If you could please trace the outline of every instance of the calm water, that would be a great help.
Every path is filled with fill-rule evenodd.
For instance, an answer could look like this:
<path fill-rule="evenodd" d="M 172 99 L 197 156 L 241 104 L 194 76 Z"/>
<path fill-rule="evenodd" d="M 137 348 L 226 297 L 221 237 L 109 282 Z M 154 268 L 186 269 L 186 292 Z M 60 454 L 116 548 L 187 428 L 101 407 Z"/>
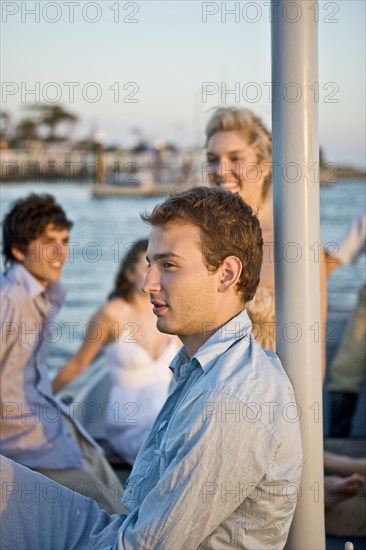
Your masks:
<path fill-rule="evenodd" d="M 2 185 L 0 213 L 2 218 L 11 201 L 32 192 L 52 192 L 74 222 L 71 238 L 70 258 L 64 269 L 63 280 L 68 292 L 67 300 L 58 317 L 59 332 L 54 335 L 53 353 L 49 364 L 52 370 L 61 364 L 78 346 L 82 338 L 82 332 L 92 313 L 102 304 L 111 288 L 118 264 L 129 244 L 135 240 L 146 236 L 147 228 L 140 220 L 139 213 L 145 210 L 150 210 L 161 199 L 157 198 L 115 198 L 93 199 L 90 194 L 90 189 L 87 185 L 57 184 L 47 185 L 29 184 Z M 324 246 L 335 241 L 357 213 L 365 204 L 365 183 L 357 180 L 343 180 L 332 186 L 321 188 L 321 236 Z M 365 256 L 363 255 L 354 266 L 343 267 L 336 272 L 328 282 L 328 300 L 330 308 L 351 309 L 355 303 L 358 289 L 365 278 Z"/>

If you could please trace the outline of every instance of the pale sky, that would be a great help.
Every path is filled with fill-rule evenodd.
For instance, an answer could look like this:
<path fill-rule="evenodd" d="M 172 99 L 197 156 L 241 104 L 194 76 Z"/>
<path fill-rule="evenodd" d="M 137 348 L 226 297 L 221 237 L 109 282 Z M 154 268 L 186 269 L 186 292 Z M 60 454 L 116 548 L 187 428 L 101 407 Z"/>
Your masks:
<path fill-rule="evenodd" d="M 238 2 L 162 1 L 86 1 L 80 0 L 28 2 L 2 0 L 1 5 L 1 75 L 2 83 L 1 106 L 16 120 L 27 111 L 23 109 L 36 101 L 51 103 L 58 101 L 81 118 L 76 137 L 83 137 L 97 130 L 104 134 L 106 143 L 117 143 L 123 146 L 130 145 L 137 140 L 132 128 L 138 128 L 142 135 L 150 139 L 164 138 L 183 146 L 203 143 L 203 129 L 210 108 L 219 105 L 242 105 L 254 109 L 270 127 L 271 109 L 269 86 L 271 78 L 270 55 L 270 20 L 269 1 L 263 0 Z M 319 2 L 319 111 L 320 141 L 328 161 L 365 167 L 365 1 L 342 0 Z M 229 93 L 224 104 L 220 92 L 236 88 L 241 97 Z M 314 2 L 310 0 L 306 4 L 313 7 Z"/>

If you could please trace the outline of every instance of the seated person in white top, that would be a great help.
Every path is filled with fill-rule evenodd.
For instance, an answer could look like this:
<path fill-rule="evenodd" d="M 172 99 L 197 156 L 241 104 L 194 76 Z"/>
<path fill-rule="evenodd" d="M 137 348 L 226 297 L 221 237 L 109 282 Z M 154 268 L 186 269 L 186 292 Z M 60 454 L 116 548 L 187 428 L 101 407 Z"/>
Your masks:
<path fill-rule="evenodd" d="M 127 514 L 110 516 L 98 510 L 94 503 L 79 495 L 68 503 L 69 492 L 62 487 L 59 501 L 50 506 L 37 502 L 32 493 L 23 503 L 17 487 L 24 482 L 31 489 L 36 483 L 44 490 L 43 478 L 7 460 L 0 461 L 3 482 L 1 543 L 6 547 L 24 548 L 167 549 L 282 549 L 285 544 L 298 497 L 302 459 L 299 423 L 288 417 L 289 408 L 296 408 L 295 398 L 289 381 L 276 355 L 261 349 L 251 334 L 252 326 L 244 305 L 253 297 L 259 281 L 263 242 L 259 223 L 251 209 L 238 195 L 220 190 L 197 187 L 169 198 L 142 219 L 152 226 L 147 254 L 149 268 L 142 288 L 150 297 L 159 330 L 167 334 L 178 334 L 183 346 L 170 365 L 175 378 L 170 393 L 136 458 L 123 498 Z M 32 528 L 41 522 L 42 529 Z"/>
<path fill-rule="evenodd" d="M 1 421 L 0 438 L 2 454 L 63 484 L 82 494 L 89 494 L 97 499 L 100 506 L 111 512 L 119 512 L 121 508 L 117 494 L 122 492 L 122 487 L 113 471 L 96 444 L 70 416 L 69 411 L 53 398 L 46 364 L 51 340 L 44 335 L 63 303 L 65 293 L 59 281 L 68 255 L 69 232 L 72 224 L 52 196 L 32 194 L 14 202 L 3 220 L 3 249 L 4 263 L 11 266 L 4 274 L 1 281 L 1 321 L 2 325 L 0 398 L 1 402 Z"/>
<path fill-rule="evenodd" d="M 90 332 L 98 330 L 98 338 L 89 333 L 79 351 L 64 366 L 53 381 L 53 389 L 55 393 L 86 369 L 90 364 L 102 346 L 104 346 L 110 370 L 112 385 L 106 411 L 106 430 L 108 439 L 115 452 L 122 456 L 127 463 L 132 464 L 142 443 L 167 397 L 172 377 L 169 365 L 180 346 L 178 338 L 160 332 L 156 327 L 156 320 L 147 294 L 142 292 L 141 287 L 147 272 L 146 252 L 148 243 L 147 238 L 134 243 L 124 257 L 116 277 L 114 288 L 107 303 L 102 306 L 89 322 Z"/>

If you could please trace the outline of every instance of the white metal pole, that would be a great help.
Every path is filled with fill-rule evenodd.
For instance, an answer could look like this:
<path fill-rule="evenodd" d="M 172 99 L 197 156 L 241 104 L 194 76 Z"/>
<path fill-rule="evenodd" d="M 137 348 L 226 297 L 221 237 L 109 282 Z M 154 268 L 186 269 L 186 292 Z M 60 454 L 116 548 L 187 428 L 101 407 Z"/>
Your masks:
<path fill-rule="evenodd" d="M 294 386 L 301 426 L 304 457 L 303 475 L 296 510 L 287 545 L 290 550 L 321 550 L 325 548 L 323 478 L 322 388 L 321 383 L 321 347 L 319 238 L 319 156 L 317 99 L 318 73 L 317 44 L 317 3 L 306 0 L 272 0 L 272 47 L 273 147 L 275 270 L 277 339 L 277 351 Z"/>

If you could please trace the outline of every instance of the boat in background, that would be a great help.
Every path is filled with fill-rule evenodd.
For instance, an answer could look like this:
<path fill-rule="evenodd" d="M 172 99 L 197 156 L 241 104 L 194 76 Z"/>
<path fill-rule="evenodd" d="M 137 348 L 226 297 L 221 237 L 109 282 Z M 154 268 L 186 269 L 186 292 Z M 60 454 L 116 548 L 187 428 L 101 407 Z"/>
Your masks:
<path fill-rule="evenodd" d="M 204 166 L 203 151 L 197 150 L 188 152 L 168 151 L 155 151 L 148 151 L 146 155 L 132 156 L 128 160 L 116 161 L 112 154 L 102 151 L 97 152 L 96 159 L 96 180 L 92 187 L 92 197 L 116 196 L 123 197 L 146 197 L 167 195 L 175 190 L 185 190 L 197 185 L 202 185 L 203 176 L 202 171 Z"/>

